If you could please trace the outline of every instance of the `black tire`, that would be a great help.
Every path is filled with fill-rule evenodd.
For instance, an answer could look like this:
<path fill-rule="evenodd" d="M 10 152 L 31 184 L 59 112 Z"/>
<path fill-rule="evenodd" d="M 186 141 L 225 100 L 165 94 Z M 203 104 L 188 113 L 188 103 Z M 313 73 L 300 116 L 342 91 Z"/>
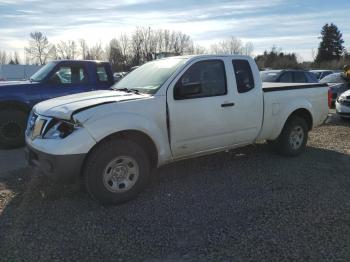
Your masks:
<path fill-rule="evenodd" d="M 295 156 L 299 155 L 305 151 L 306 146 L 308 138 L 308 126 L 306 120 L 300 117 L 296 116 L 291 116 L 293 117 L 289 118 L 277 140 L 273 144 L 276 150 L 281 154 L 287 156 Z M 292 139 L 292 134 L 297 137 L 296 141 Z M 302 137 L 300 132 L 304 133 Z M 298 134 L 293 133 L 294 130 Z"/>
<path fill-rule="evenodd" d="M 339 116 L 341 120 L 346 121 L 350 121 L 350 118 L 348 117 Z"/>
<path fill-rule="evenodd" d="M 4 148 L 8 149 L 13 148 L 17 148 L 23 146 L 25 143 L 25 133 L 27 118 L 28 117 L 26 113 L 20 110 L 16 109 L 0 109 L 0 148 Z"/>
<path fill-rule="evenodd" d="M 104 204 L 119 204 L 130 200 L 134 198 L 143 190 L 150 179 L 150 161 L 145 151 L 137 144 L 132 141 L 126 140 L 113 140 L 105 142 L 97 147 L 89 156 L 86 162 L 84 170 L 84 180 L 86 189 L 92 198 Z M 112 192 L 111 188 L 114 182 L 109 187 L 105 181 L 105 173 L 112 161 L 119 157 L 127 157 L 134 160 L 138 169 L 138 176 L 136 176 L 133 186 L 128 190 L 121 192 Z M 118 188 L 115 190 L 124 190 L 122 189 Z M 124 166 L 128 169 L 127 165 Z"/>

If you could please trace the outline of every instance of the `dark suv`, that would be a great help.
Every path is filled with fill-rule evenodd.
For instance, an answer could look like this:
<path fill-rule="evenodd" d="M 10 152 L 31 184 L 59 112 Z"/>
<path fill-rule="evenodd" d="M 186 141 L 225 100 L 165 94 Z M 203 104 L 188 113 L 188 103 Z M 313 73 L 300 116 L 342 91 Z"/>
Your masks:
<path fill-rule="evenodd" d="M 262 82 L 274 82 L 293 83 L 318 83 L 318 80 L 314 74 L 308 71 L 298 70 L 269 70 L 265 71 L 260 71 Z"/>
<path fill-rule="evenodd" d="M 329 85 L 332 99 L 331 103 L 331 107 L 334 107 L 336 99 L 340 95 L 344 92 L 350 89 L 350 79 L 346 78 L 343 73 L 335 73 L 327 76 L 320 80 L 320 83 L 326 83 Z"/>

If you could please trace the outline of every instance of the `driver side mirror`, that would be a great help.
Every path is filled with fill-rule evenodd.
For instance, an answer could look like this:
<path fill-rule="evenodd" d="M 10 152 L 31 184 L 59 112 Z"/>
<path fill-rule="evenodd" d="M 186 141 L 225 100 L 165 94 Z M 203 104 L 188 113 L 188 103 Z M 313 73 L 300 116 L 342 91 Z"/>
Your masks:
<path fill-rule="evenodd" d="M 198 95 L 200 94 L 202 90 L 202 86 L 200 82 L 196 82 L 182 83 L 181 78 L 180 81 L 178 81 L 174 88 L 174 99 L 177 100 L 192 98 L 194 97 L 192 96 Z"/>

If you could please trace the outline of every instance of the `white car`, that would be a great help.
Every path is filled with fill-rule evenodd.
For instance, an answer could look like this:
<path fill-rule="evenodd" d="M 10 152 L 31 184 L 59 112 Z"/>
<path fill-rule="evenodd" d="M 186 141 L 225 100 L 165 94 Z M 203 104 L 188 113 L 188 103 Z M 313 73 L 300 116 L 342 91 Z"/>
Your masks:
<path fill-rule="evenodd" d="M 350 90 L 348 90 L 340 95 L 337 99 L 336 102 L 336 113 L 343 119 L 350 119 Z"/>
<path fill-rule="evenodd" d="M 328 86 L 323 84 L 296 84 L 266 83 L 262 84 L 257 66 L 252 58 L 244 56 L 183 56 L 163 59 L 149 62 L 131 72 L 110 90 L 77 94 L 54 99 L 37 104 L 32 111 L 26 133 L 28 163 L 38 170 L 51 177 L 65 179 L 83 179 L 88 192 L 96 199 L 104 203 L 120 203 L 135 197 L 145 186 L 149 180 L 152 169 L 171 162 L 244 146 L 253 143 L 257 140 L 271 140 L 279 152 L 288 156 L 297 156 L 305 150 L 309 130 L 325 122 L 328 114 L 327 102 Z"/>

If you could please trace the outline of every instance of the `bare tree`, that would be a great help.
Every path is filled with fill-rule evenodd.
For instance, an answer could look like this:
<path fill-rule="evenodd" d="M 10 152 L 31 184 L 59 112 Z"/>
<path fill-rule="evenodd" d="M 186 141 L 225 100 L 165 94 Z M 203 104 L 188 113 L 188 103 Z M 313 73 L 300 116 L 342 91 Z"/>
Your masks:
<path fill-rule="evenodd" d="M 242 54 L 251 56 L 253 52 L 254 48 L 252 43 L 248 42 L 244 44 L 243 44 L 242 40 L 239 39 L 235 37 L 231 37 L 230 39 L 227 39 L 215 44 L 211 45 L 210 50 L 212 53 L 217 54 Z"/>
<path fill-rule="evenodd" d="M 6 64 L 8 61 L 8 56 L 6 52 L 7 51 L 0 51 L 0 64 Z"/>
<path fill-rule="evenodd" d="M 244 49 L 243 54 L 248 56 L 252 56 L 253 54 L 254 49 L 254 45 L 250 42 L 246 42 L 244 45 Z"/>
<path fill-rule="evenodd" d="M 76 42 L 73 40 L 68 40 L 67 42 L 63 41 L 59 41 L 61 42 L 56 45 L 56 50 L 59 58 L 62 59 L 73 59 L 73 60 L 77 58 L 77 52 L 78 54 L 77 46 Z"/>
<path fill-rule="evenodd" d="M 80 52 L 82 59 L 85 59 L 83 60 L 87 59 L 89 48 L 85 40 L 83 39 L 79 39 L 80 51 Z"/>
<path fill-rule="evenodd" d="M 34 62 L 38 62 L 39 64 L 44 65 L 47 61 L 50 56 L 50 52 L 52 47 L 47 38 L 42 32 L 34 32 L 30 33 L 29 47 L 25 48 L 26 51 L 31 57 Z"/>
<path fill-rule="evenodd" d="M 142 61 L 142 41 L 143 43 L 142 33 L 140 28 L 136 28 L 136 29 L 131 38 L 131 48 L 133 53 L 132 64 L 133 65 L 140 65 Z"/>
<path fill-rule="evenodd" d="M 15 64 L 20 64 L 21 63 L 19 55 L 17 51 L 15 51 L 14 54 L 13 60 Z"/>
<path fill-rule="evenodd" d="M 121 45 L 117 39 L 112 39 L 110 42 L 109 46 L 107 47 L 106 54 L 110 63 L 112 67 L 115 71 L 123 70 L 124 68 L 124 63 L 125 59 L 123 56 Z"/>
<path fill-rule="evenodd" d="M 98 43 L 96 44 L 90 48 L 88 50 L 86 57 L 86 59 L 91 60 L 103 60 L 104 56 L 104 52 L 102 48 L 102 44 L 100 43 Z"/>
<path fill-rule="evenodd" d="M 194 55 L 205 54 L 207 53 L 207 49 L 205 47 L 198 45 L 193 45 L 192 43 L 192 46 L 189 50 L 188 54 Z"/>
<path fill-rule="evenodd" d="M 127 57 L 129 50 L 129 39 L 128 37 L 125 33 L 121 35 L 119 40 L 122 53 L 123 56 L 126 57 Z"/>

